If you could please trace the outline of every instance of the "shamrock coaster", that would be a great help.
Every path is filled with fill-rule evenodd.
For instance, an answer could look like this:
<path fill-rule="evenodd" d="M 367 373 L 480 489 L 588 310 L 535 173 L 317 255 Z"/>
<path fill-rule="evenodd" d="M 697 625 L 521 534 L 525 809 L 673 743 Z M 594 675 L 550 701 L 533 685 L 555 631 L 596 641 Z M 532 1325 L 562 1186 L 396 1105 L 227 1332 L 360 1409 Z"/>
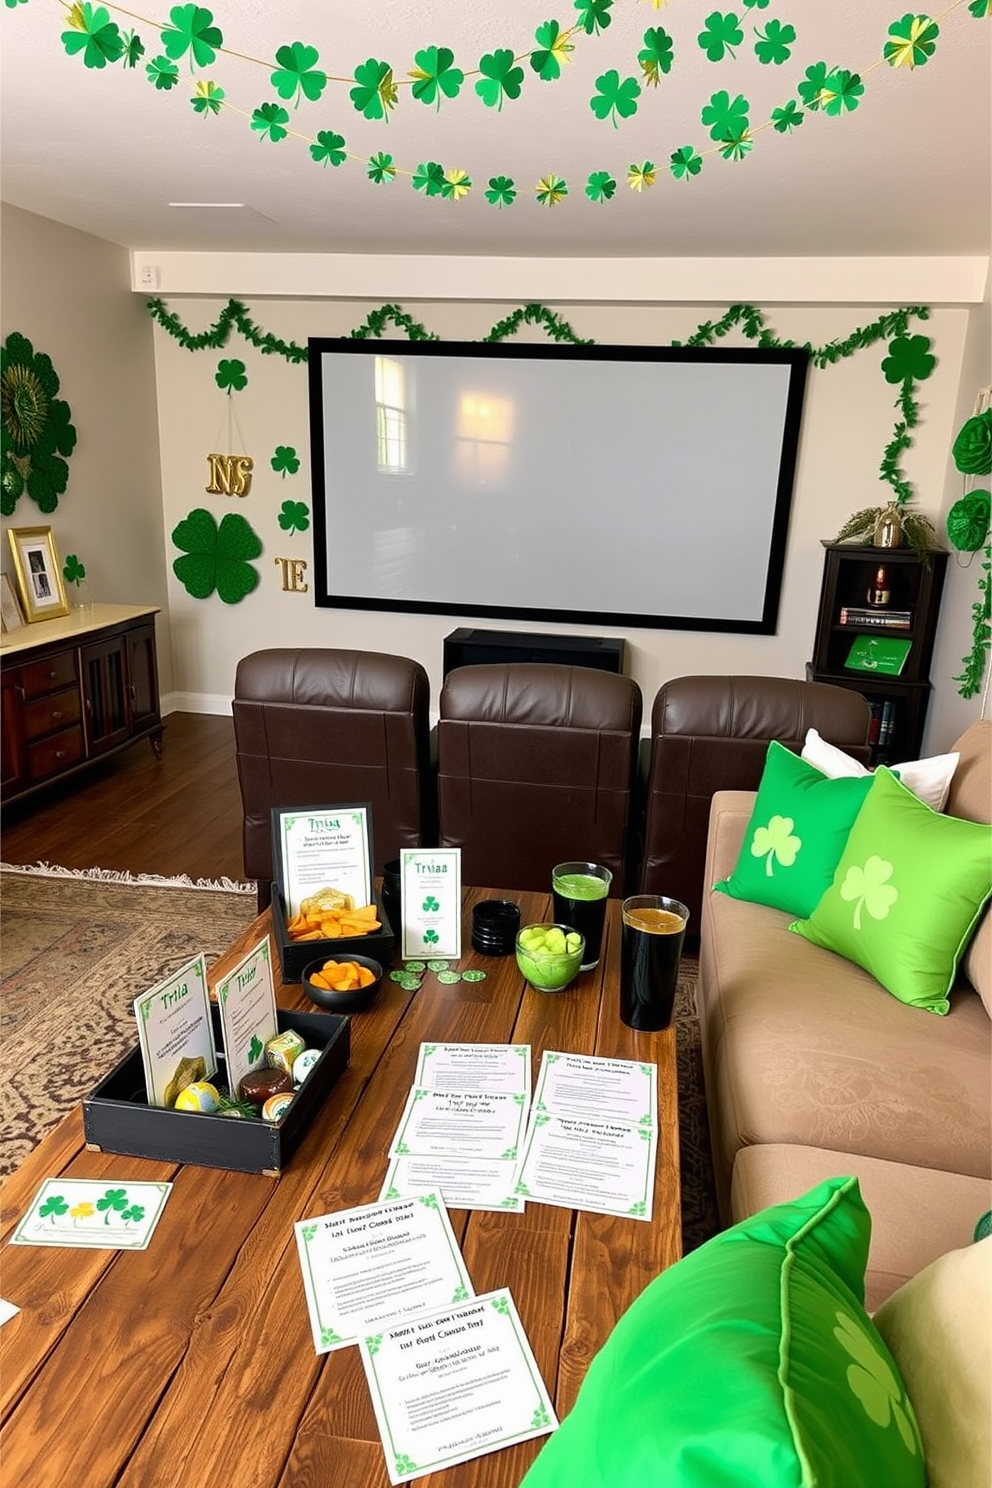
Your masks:
<path fill-rule="evenodd" d="M 461 973 L 446 969 L 437 972 L 437 978 L 440 983 L 447 985 L 458 983 L 461 979 Z"/>
<path fill-rule="evenodd" d="M 433 959 L 427 961 L 426 965 L 428 969 L 434 972 L 444 971 L 448 969 L 449 964 L 446 959 Z"/>
<path fill-rule="evenodd" d="M 404 969 L 409 972 L 423 972 L 427 967 L 427 963 L 422 960 L 409 960 L 404 963 Z"/>
<path fill-rule="evenodd" d="M 480 969 L 470 969 L 465 971 L 461 974 L 464 981 L 471 982 L 480 982 L 486 979 L 487 973 Z"/>

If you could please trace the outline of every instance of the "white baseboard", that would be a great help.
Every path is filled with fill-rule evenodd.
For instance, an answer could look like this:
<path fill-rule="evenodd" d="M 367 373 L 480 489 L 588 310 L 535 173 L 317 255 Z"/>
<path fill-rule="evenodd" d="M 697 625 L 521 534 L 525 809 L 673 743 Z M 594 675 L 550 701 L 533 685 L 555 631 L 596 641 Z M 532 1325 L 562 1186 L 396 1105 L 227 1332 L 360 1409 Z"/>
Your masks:
<path fill-rule="evenodd" d="M 231 698 L 224 695 L 196 694 L 181 692 L 172 692 L 161 697 L 160 704 L 163 716 L 176 712 L 213 715 L 230 715 L 232 711 Z"/>

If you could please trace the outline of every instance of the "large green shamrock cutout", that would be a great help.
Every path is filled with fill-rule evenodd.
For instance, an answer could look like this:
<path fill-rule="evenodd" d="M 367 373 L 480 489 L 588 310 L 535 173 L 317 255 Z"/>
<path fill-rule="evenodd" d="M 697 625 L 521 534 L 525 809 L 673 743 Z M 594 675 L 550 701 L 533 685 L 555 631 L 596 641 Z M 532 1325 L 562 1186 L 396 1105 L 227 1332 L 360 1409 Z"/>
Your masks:
<path fill-rule="evenodd" d="M 262 553 L 262 546 L 256 534 L 244 518 L 236 513 L 226 513 L 218 527 L 212 514 L 202 507 L 190 512 L 172 531 L 172 540 L 185 554 L 173 561 L 173 571 L 193 598 L 206 599 L 216 590 L 221 601 L 228 604 L 238 603 L 258 586 L 259 574 L 249 561 Z"/>
<path fill-rule="evenodd" d="M 599 120 L 610 119 L 616 129 L 618 118 L 627 118 L 636 113 L 641 89 L 635 78 L 631 77 L 622 80 L 617 69 L 611 69 L 596 79 L 596 93 L 590 101 L 590 107 Z"/>
<path fill-rule="evenodd" d="M 839 893 L 842 899 L 855 904 L 853 924 L 856 930 L 861 930 L 861 913 L 863 907 L 872 918 L 879 921 L 885 919 L 898 897 L 898 890 L 887 881 L 893 874 L 893 864 L 872 854 L 862 867 L 851 865 L 847 872 Z"/>
<path fill-rule="evenodd" d="M 894 385 L 910 380 L 923 381 L 930 376 L 936 364 L 936 359 L 929 351 L 931 343 L 930 338 L 920 335 L 908 336 L 898 336 L 890 342 L 888 355 L 880 364 L 887 382 Z"/>
<path fill-rule="evenodd" d="M 65 457 L 70 456 L 76 444 L 76 431 L 70 420 L 70 407 L 56 396 L 61 384 L 48 354 L 36 353 L 31 342 L 19 332 L 11 332 L 0 352 L 0 512 L 10 516 L 24 490 L 46 514 L 56 509 L 60 495 L 66 491 L 69 473 Z"/>
<path fill-rule="evenodd" d="M 281 445 L 276 447 L 270 462 L 273 470 L 282 474 L 284 479 L 287 474 L 296 474 L 300 467 L 300 460 L 294 447 Z"/>
<path fill-rule="evenodd" d="M 379 152 L 370 157 L 367 168 L 368 178 L 376 185 L 389 184 L 395 176 L 397 169 L 390 154 Z"/>
<path fill-rule="evenodd" d="M 501 110 L 504 98 L 514 100 L 519 98 L 524 77 L 523 68 L 516 65 L 513 51 L 509 48 L 502 48 L 481 57 L 479 64 L 480 80 L 475 83 L 475 91 L 485 105 Z"/>
<path fill-rule="evenodd" d="M 775 859 L 784 867 L 792 867 L 802 844 L 801 839 L 793 834 L 794 819 L 773 814 L 767 826 L 760 826 L 755 830 L 750 850 L 752 855 L 759 858 L 764 857 L 766 862 L 766 876 L 772 876 Z"/>
<path fill-rule="evenodd" d="M 726 54 L 733 60 L 736 56 L 734 49 L 743 42 L 743 30 L 739 27 L 737 15 L 714 12 L 706 18 L 705 29 L 697 37 L 698 46 L 705 51 L 709 61 L 720 62 Z"/>
<path fill-rule="evenodd" d="M 238 359 L 222 359 L 218 364 L 215 380 L 219 388 L 230 392 L 236 390 L 243 390 L 247 385 L 248 380 L 244 363 Z"/>
<path fill-rule="evenodd" d="M 283 504 L 278 517 L 278 521 L 280 528 L 287 532 L 304 531 L 309 527 L 309 516 L 308 509 L 305 503 L 287 500 Z"/>
<path fill-rule="evenodd" d="M 568 63 L 570 54 L 575 48 L 569 40 L 570 31 L 562 29 L 558 21 L 550 20 L 538 26 L 534 34 L 538 47 L 530 53 L 530 65 L 543 81 L 556 81 L 561 75 L 561 66 Z"/>
<path fill-rule="evenodd" d="M 281 98 L 294 101 L 294 107 L 298 107 L 302 95 L 312 102 L 318 100 L 327 85 L 327 74 L 315 66 L 318 60 L 317 49 L 299 42 L 277 49 L 276 58 L 279 68 L 271 74 L 270 80 Z"/>
<path fill-rule="evenodd" d="M 396 105 L 397 87 L 393 80 L 393 70 L 387 62 L 371 58 L 355 68 L 354 75 L 357 86 L 350 90 L 350 96 L 356 110 L 369 120 L 388 120 L 389 111 Z"/>
<path fill-rule="evenodd" d="M 646 84 L 651 87 L 658 87 L 661 74 L 668 74 L 672 67 L 674 44 L 668 33 L 662 27 L 651 27 L 643 35 L 644 48 L 638 53 L 638 59 Z"/>
<path fill-rule="evenodd" d="M 174 60 L 179 60 L 189 51 L 191 66 L 208 66 L 215 61 L 217 49 L 223 47 L 223 34 L 213 23 L 213 16 L 211 12 L 194 4 L 173 7 L 170 12 L 172 27 L 162 27 L 162 41 L 168 56 Z"/>

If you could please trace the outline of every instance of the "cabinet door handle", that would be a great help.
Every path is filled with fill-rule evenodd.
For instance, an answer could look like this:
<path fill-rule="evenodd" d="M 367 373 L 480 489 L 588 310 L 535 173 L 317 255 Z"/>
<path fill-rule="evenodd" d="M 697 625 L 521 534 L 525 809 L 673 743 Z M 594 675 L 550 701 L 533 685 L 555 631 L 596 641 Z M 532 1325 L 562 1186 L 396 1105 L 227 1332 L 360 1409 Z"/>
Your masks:
<path fill-rule="evenodd" d="M 49 673 L 49 680 L 57 680 L 58 674 L 56 670 L 52 669 Z"/>
<path fill-rule="evenodd" d="M 51 715 L 52 720 L 60 720 L 63 716 L 62 710 L 57 709 L 53 709 Z"/>
<path fill-rule="evenodd" d="M 57 760 L 61 760 L 65 758 L 65 751 L 59 750 L 55 752 L 55 757 Z"/>

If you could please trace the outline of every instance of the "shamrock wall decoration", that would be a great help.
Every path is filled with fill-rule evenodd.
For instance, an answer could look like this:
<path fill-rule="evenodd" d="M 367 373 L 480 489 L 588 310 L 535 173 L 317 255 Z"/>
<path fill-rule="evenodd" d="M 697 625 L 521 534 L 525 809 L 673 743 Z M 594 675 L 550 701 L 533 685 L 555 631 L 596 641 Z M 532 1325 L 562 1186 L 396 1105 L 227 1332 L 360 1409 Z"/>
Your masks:
<path fill-rule="evenodd" d="M 270 462 L 273 470 L 281 474 L 284 480 L 287 474 L 292 475 L 299 471 L 301 462 L 294 447 L 278 445 L 275 450 Z"/>
<path fill-rule="evenodd" d="M 281 529 L 287 532 L 306 531 L 310 524 L 308 507 L 302 502 L 287 500 L 282 505 L 278 518 L 278 522 Z"/>
<path fill-rule="evenodd" d="M 229 393 L 243 390 L 247 385 L 248 381 L 245 363 L 239 359 L 222 359 L 218 364 L 215 380 L 218 386 Z"/>
<path fill-rule="evenodd" d="M 76 431 L 70 420 L 70 405 L 56 396 L 61 385 L 50 358 L 45 353 L 36 353 L 31 342 L 19 332 L 11 332 L 0 351 L 0 512 L 10 516 L 25 489 L 43 513 L 53 512 L 68 484 L 67 458 L 76 446 Z"/>
<path fill-rule="evenodd" d="M 172 540 L 184 553 L 173 562 L 173 570 L 190 595 L 199 599 L 207 599 L 215 590 L 223 603 L 236 604 L 257 587 L 260 576 L 249 560 L 259 557 L 262 551 L 261 542 L 247 521 L 237 513 L 227 512 L 218 526 L 212 514 L 202 507 L 190 512 L 172 531 Z"/>

